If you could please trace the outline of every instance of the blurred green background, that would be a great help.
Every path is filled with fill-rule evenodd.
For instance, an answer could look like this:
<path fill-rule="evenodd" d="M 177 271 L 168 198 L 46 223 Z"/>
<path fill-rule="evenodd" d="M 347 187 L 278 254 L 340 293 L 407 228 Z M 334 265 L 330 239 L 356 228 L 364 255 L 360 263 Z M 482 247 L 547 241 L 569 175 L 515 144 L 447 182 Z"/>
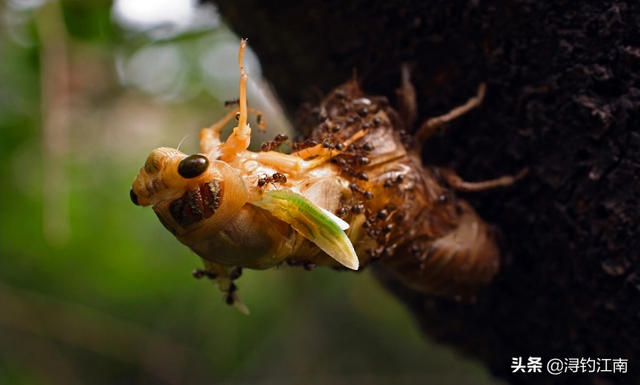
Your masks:
<path fill-rule="evenodd" d="M 247 317 L 223 303 L 221 293 L 209 282 L 192 279 L 191 270 L 201 267 L 200 260 L 162 228 L 151 209 L 136 207 L 129 200 L 129 185 L 151 150 L 162 145 L 174 147 L 188 134 L 181 148 L 187 153 L 196 151 L 198 130 L 216 121 L 224 112 L 223 101 L 237 96 L 237 37 L 223 24 L 214 7 L 199 8 L 189 0 L 96 2 L 92 1 L 57 2 L 14 0 L 1 3 L 0 57 L 1 235 L 0 304 L 0 383 L 5 384 L 455 384 L 495 384 L 483 368 L 423 339 L 407 312 L 367 274 L 339 273 L 322 268 L 309 272 L 289 267 L 260 272 L 246 271 L 238 283 L 242 297 L 253 313 Z M 252 82 L 249 98 L 253 106 L 264 110 L 271 133 L 256 138 L 258 143 L 272 138 L 274 133 L 289 130 L 267 87 L 260 87 L 258 60 L 249 52 L 246 59 Z"/>

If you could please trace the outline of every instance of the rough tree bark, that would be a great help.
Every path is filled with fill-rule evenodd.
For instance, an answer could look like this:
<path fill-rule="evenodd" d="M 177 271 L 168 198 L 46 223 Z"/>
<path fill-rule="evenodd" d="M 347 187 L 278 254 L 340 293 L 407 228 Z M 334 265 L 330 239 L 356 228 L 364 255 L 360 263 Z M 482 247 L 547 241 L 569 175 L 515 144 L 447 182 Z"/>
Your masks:
<path fill-rule="evenodd" d="M 252 0 L 216 1 L 221 12 L 239 34 L 248 38 L 263 63 L 264 72 L 292 112 L 304 101 L 318 101 L 316 90 L 326 92 L 350 78 L 355 68 L 366 92 L 394 97 L 401 63 L 412 63 L 421 119 L 440 114 L 465 101 L 482 81 L 489 86 L 483 106 L 455 123 L 443 137 L 431 141 L 425 152 L 425 163 L 452 166 L 467 180 L 481 180 L 515 172 L 527 165 L 532 173 L 514 188 L 464 195 L 486 220 L 502 228 L 504 255 L 501 271 L 493 283 L 479 294 L 475 303 L 462 303 L 430 297 L 408 290 L 380 271 L 379 279 L 408 306 L 426 334 L 483 361 L 496 375 L 514 384 L 563 383 L 640 383 L 640 114 L 640 3 L 630 1 L 570 2 L 555 1 L 437 0 L 426 2 L 397 1 L 329 0 L 320 2 L 280 1 L 277 6 Z M 546 359 L 580 357 L 629 359 L 628 375 L 571 375 L 552 376 L 511 373 L 511 358 L 534 356 Z"/>

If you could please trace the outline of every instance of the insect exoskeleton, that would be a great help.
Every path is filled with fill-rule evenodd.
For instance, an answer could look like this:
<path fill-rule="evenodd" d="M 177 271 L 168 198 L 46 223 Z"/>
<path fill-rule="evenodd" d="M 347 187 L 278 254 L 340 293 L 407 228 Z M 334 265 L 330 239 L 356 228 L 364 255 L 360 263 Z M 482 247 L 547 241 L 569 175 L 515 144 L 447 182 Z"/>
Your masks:
<path fill-rule="evenodd" d="M 479 88 L 478 96 L 447 114 L 427 121 L 419 129 L 411 146 L 405 126 L 411 127 L 415 110 L 401 115 L 389 106 L 385 97 L 365 97 L 355 80 L 343 85 L 329 95 L 306 121 L 316 122 L 305 130 L 310 136 L 291 145 L 293 153 L 287 154 L 275 150 L 289 138 L 282 134 L 263 144 L 261 152 L 248 151 L 252 130 L 246 119 L 249 112 L 262 116 L 260 112 L 247 108 L 247 76 L 242 63 L 247 40 L 242 40 L 238 59 L 241 73 L 237 106 L 218 122 L 200 132 L 201 153 L 188 156 L 178 150 L 164 147 L 152 151 L 132 184 L 131 199 L 136 205 L 151 205 L 163 225 L 204 260 L 205 270 L 196 270 L 194 276 L 214 279 L 225 294 L 224 301 L 245 312 L 249 312 L 238 297 L 235 282 L 242 268 L 267 269 L 285 262 L 312 270 L 317 264 L 356 270 L 369 263 L 379 261 L 408 286 L 418 290 L 449 296 L 470 296 L 478 288 L 490 281 L 499 267 L 499 254 L 488 227 L 465 201 L 455 199 L 451 189 L 471 191 L 509 185 L 522 175 L 475 183 L 462 181 L 452 170 L 423 167 L 420 158 L 420 144 L 441 126 L 478 105 L 484 94 L 484 85 Z M 408 71 L 404 67 L 400 96 L 406 98 L 403 105 L 415 107 Z M 220 140 L 220 130 L 235 117 L 237 125 L 225 143 Z"/>

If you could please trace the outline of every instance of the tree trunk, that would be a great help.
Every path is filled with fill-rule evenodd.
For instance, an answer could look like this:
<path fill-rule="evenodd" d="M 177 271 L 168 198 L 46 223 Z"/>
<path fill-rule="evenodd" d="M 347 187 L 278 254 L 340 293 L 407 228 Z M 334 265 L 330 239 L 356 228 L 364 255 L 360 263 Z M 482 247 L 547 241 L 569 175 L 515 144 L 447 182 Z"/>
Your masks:
<path fill-rule="evenodd" d="M 401 63 L 411 63 L 419 110 L 419 121 L 445 112 L 474 95 L 479 83 L 486 82 L 488 89 L 483 106 L 453 123 L 445 136 L 431 140 L 425 150 L 425 164 L 453 166 L 465 180 L 477 181 L 514 173 L 527 165 L 532 172 L 515 187 L 465 195 L 484 219 L 502 229 L 503 257 L 500 275 L 469 304 L 431 297 L 407 289 L 382 271 L 376 273 L 385 286 L 408 306 L 426 334 L 483 361 L 496 375 L 514 384 L 565 383 L 640 383 L 640 82 L 640 3 L 628 1 L 573 2 L 549 1 L 396 1 L 328 0 L 320 2 L 281 1 L 275 6 L 252 0 L 216 1 L 223 16 L 240 35 L 247 37 L 262 61 L 264 73 L 292 112 L 303 102 L 318 102 L 317 89 L 325 93 L 352 77 L 355 69 L 366 93 L 393 97 L 399 84 Z M 552 358 L 628 359 L 628 374 L 546 374 L 512 373 L 513 357 L 541 357 L 544 364 Z"/>

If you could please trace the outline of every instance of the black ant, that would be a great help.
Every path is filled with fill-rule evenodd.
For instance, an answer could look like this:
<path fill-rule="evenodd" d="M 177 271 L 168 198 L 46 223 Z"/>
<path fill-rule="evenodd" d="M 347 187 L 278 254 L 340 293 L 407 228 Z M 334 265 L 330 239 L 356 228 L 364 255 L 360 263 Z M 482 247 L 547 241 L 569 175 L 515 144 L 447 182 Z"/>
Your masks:
<path fill-rule="evenodd" d="M 224 103 L 224 107 L 228 107 L 234 105 L 239 104 L 239 98 L 235 98 L 235 99 L 226 100 Z"/>
<path fill-rule="evenodd" d="M 274 184 L 278 183 L 282 184 L 287 182 L 287 178 L 285 174 L 281 173 L 275 173 L 271 176 L 265 175 L 259 178 L 257 184 L 258 187 L 264 187 L 267 183 L 271 183 Z"/>
<path fill-rule="evenodd" d="M 271 151 L 278 147 L 290 138 L 287 135 L 283 134 L 277 134 L 273 141 L 262 142 L 261 149 L 264 153 L 265 152 Z"/>
<path fill-rule="evenodd" d="M 297 152 L 318 145 L 318 141 L 312 138 L 309 138 L 305 140 L 305 141 L 293 143 L 292 148 L 292 152 Z"/>

